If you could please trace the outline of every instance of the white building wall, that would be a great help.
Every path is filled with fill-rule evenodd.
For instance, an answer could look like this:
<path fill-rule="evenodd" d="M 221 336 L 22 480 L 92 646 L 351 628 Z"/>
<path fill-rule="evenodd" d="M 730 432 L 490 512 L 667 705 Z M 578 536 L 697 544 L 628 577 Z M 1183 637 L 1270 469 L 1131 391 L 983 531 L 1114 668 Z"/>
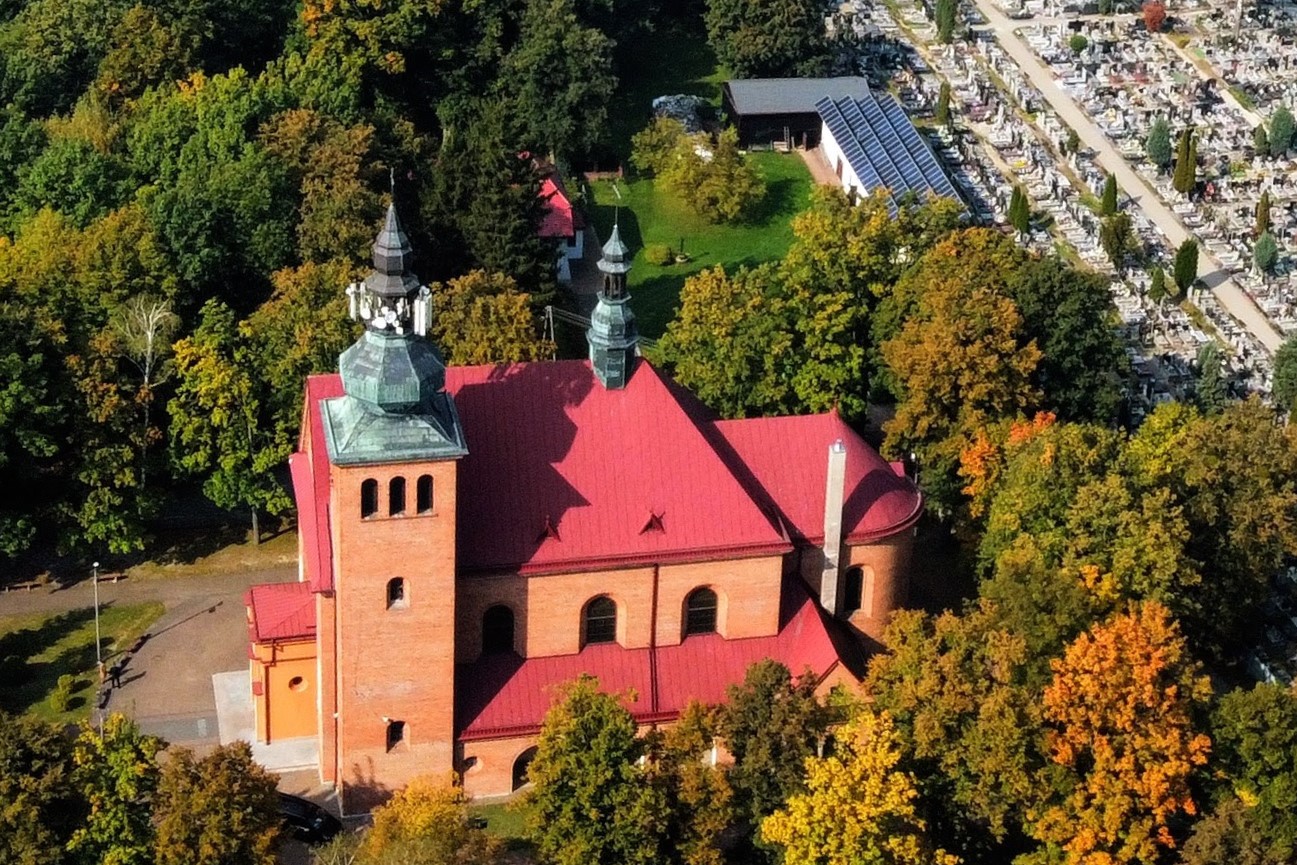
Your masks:
<path fill-rule="evenodd" d="M 831 169 L 840 176 L 841 189 L 850 194 L 853 190 L 859 195 L 865 195 L 868 191 L 860 181 L 853 168 L 827 125 L 822 123 L 821 134 L 821 150 Z"/>

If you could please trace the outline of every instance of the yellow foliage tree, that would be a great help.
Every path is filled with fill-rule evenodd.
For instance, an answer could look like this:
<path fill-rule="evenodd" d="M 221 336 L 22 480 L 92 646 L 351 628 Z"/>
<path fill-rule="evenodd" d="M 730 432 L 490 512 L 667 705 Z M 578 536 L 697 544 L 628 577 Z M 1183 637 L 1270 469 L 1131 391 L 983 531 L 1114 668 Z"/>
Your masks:
<path fill-rule="evenodd" d="M 466 798 L 460 788 L 426 778 L 418 778 L 373 813 L 373 826 L 361 843 L 356 862 L 362 865 L 484 865 L 495 861 L 499 844 L 484 832 L 470 825 Z"/>
<path fill-rule="evenodd" d="M 463 276 L 432 286 L 435 311 L 432 334 L 449 362 L 458 365 L 531 361 L 550 357 L 554 350 L 552 342 L 540 337 L 531 307 L 531 295 L 520 290 L 512 277 L 475 270 Z"/>
<path fill-rule="evenodd" d="M 888 714 L 863 711 L 839 731 L 839 752 L 829 757 L 806 759 L 807 792 L 791 796 L 784 807 L 761 822 L 762 840 L 783 847 L 785 865 L 858 865 L 862 863 L 885 865 L 954 865 L 961 860 L 940 850 L 931 850 L 925 838 L 925 823 L 917 814 L 915 803 L 918 793 L 913 775 L 896 769 L 901 759 L 901 741 Z"/>
<path fill-rule="evenodd" d="M 1189 781 L 1196 768 L 1206 763 L 1211 743 L 1207 736 L 1195 731 L 1191 712 L 1210 697 L 1210 683 L 1187 653 L 1185 642 L 1167 608 L 1155 602 L 1147 602 L 1079 636 L 1052 665 L 1055 677 L 1044 693 L 1044 717 L 1054 725 L 1047 738 L 1051 760 L 1075 773 L 1072 785 L 1040 810 L 1030 830 L 1039 840 L 1062 845 L 1069 863 L 1077 865 L 1118 865 L 1159 862 L 1161 848 L 1176 846 L 1168 823 L 1175 814 L 1196 814 Z"/>

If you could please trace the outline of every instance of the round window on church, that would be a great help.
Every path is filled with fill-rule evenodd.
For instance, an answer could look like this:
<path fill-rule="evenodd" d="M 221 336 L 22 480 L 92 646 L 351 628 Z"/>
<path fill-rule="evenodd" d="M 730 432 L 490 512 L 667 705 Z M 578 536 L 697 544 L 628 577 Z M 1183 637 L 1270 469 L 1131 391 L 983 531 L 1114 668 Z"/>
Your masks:
<path fill-rule="evenodd" d="M 305 679 L 301 676 L 295 676 L 290 679 L 288 685 L 289 689 L 295 692 L 300 692 L 306 689 Z"/>

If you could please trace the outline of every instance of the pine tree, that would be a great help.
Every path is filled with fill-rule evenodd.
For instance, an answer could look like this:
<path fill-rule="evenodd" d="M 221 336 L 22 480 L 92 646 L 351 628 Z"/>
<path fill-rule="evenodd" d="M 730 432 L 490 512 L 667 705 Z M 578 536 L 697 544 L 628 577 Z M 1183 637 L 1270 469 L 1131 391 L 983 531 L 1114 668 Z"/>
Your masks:
<path fill-rule="evenodd" d="M 1186 129 L 1182 133 L 1178 142 L 1173 180 L 1173 188 L 1178 192 L 1184 195 L 1188 195 L 1194 187 L 1196 176 L 1196 150 L 1191 129 Z"/>
<path fill-rule="evenodd" d="M 1118 204 L 1118 188 L 1115 175 L 1109 174 L 1106 179 L 1102 195 L 1100 215 L 1104 217 L 1109 217 L 1117 214 Z"/>
<path fill-rule="evenodd" d="M 1281 105 L 1271 116 L 1269 134 L 1270 156 L 1275 157 L 1280 157 L 1286 154 L 1292 144 L 1295 126 L 1293 114 L 1287 107 Z"/>
<path fill-rule="evenodd" d="M 1271 215 L 1271 200 L 1267 190 L 1262 195 L 1256 207 L 1255 216 L 1255 227 L 1254 232 L 1258 238 L 1269 231 L 1271 226 L 1270 213 Z"/>
<path fill-rule="evenodd" d="M 1151 273 L 1151 279 L 1150 286 L 1148 290 L 1148 297 L 1156 303 L 1159 303 L 1166 298 L 1167 294 L 1164 271 L 1160 267 L 1156 267 Z"/>
<path fill-rule="evenodd" d="M 1269 231 L 1265 231 L 1258 238 L 1254 247 L 1254 262 L 1258 270 L 1267 275 L 1272 272 L 1278 257 L 1278 247 L 1275 238 Z"/>
<path fill-rule="evenodd" d="M 1027 235 L 1030 230 L 1030 208 L 1025 194 L 1021 187 L 1015 186 L 1012 195 L 1008 215 L 1010 223 L 1020 235 Z"/>
<path fill-rule="evenodd" d="M 941 126 L 949 126 L 950 122 L 950 112 L 951 90 L 948 80 L 941 83 L 936 105 L 935 114 L 936 123 Z"/>
<path fill-rule="evenodd" d="M 1181 293 L 1186 292 L 1193 284 L 1197 277 L 1198 263 L 1198 248 L 1196 240 L 1188 237 L 1178 249 L 1174 260 L 1173 275 L 1176 286 Z"/>
<path fill-rule="evenodd" d="M 1171 163 L 1172 155 L 1169 124 L 1163 117 L 1154 118 L 1146 140 L 1146 154 L 1151 162 L 1158 168 L 1159 172 L 1164 172 Z"/>
<path fill-rule="evenodd" d="M 1254 153 L 1258 156 L 1264 156 L 1269 154 L 1269 140 L 1264 124 L 1258 126 L 1254 129 L 1253 136 Z"/>
<path fill-rule="evenodd" d="M 1194 389 L 1194 402 L 1206 413 L 1213 414 L 1223 410 L 1228 401 L 1228 385 L 1223 371 L 1224 357 L 1219 347 L 1212 341 L 1202 346 L 1197 355 L 1196 362 L 1198 376 Z"/>
<path fill-rule="evenodd" d="M 935 10 L 935 22 L 937 27 L 939 41 L 943 44 L 950 44 L 953 40 L 957 14 L 957 0 L 937 0 Z"/>

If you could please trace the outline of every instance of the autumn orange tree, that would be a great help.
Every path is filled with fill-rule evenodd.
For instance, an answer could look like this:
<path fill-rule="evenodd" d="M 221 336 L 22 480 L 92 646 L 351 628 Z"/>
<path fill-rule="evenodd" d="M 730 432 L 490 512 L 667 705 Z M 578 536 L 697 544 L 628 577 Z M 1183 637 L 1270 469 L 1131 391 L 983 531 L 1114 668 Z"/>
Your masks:
<path fill-rule="evenodd" d="M 1055 676 L 1043 693 L 1044 717 L 1049 724 L 1048 751 L 1053 762 L 1070 770 L 1071 789 L 1039 808 L 1029 830 L 1041 841 L 1062 846 L 1068 863 L 1079 865 L 1119 865 L 1158 862 L 1162 849 L 1175 846 L 1170 823 L 1176 815 L 1198 813 L 1191 791 L 1192 776 L 1207 762 L 1211 740 L 1196 729 L 1194 715 L 1210 696 L 1210 682 L 1189 655 L 1182 635 L 1165 606 L 1148 601 L 1091 629 L 1072 643 L 1051 665 Z"/>
<path fill-rule="evenodd" d="M 902 757 L 902 743 L 888 714 L 863 710 L 837 733 L 838 752 L 828 757 L 813 757 L 806 759 L 806 792 L 792 795 L 783 807 L 761 822 L 762 839 L 783 848 L 786 865 L 853 865 L 864 862 L 886 865 L 956 865 L 960 858 L 931 848 L 925 836 L 926 825 L 915 806 L 918 793 L 914 776 L 898 768 Z"/>
<path fill-rule="evenodd" d="M 448 362 L 460 365 L 530 361 L 552 357 L 554 345 L 541 336 L 532 308 L 532 296 L 520 289 L 514 279 L 506 275 L 475 270 L 463 276 L 431 286 L 436 307 L 432 337 L 445 354 Z"/>

